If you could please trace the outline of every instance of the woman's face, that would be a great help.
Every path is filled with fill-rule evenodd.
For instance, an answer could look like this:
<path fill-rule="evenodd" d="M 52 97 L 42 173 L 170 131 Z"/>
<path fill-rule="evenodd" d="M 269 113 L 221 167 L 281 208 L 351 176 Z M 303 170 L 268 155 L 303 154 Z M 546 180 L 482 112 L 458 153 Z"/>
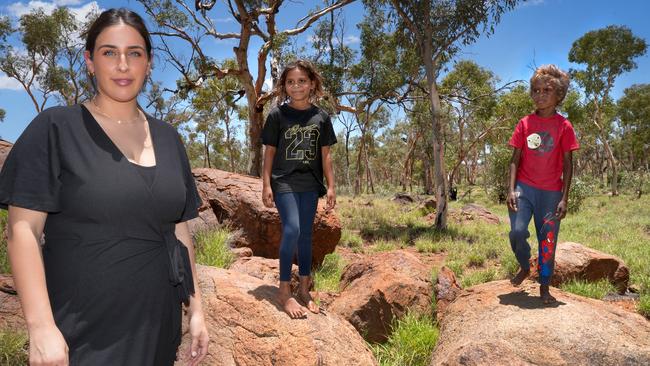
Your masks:
<path fill-rule="evenodd" d="M 147 54 L 145 41 L 135 28 L 125 24 L 118 24 L 106 28 L 98 35 L 92 55 L 87 50 L 84 54 L 88 70 L 95 75 L 98 92 L 103 96 L 119 102 L 127 102 L 136 99 L 150 70 L 151 63 Z"/>

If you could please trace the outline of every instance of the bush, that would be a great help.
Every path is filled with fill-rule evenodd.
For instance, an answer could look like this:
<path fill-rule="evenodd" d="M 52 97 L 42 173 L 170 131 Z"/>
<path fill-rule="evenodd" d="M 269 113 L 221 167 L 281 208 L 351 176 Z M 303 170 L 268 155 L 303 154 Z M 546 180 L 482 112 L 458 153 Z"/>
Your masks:
<path fill-rule="evenodd" d="M 197 233 L 195 238 L 196 246 L 195 250 L 196 262 L 200 264 L 221 268 L 228 268 L 235 259 L 228 244 L 230 233 L 226 228 L 218 228 L 216 229 L 208 230 L 204 230 Z"/>
<path fill-rule="evenodd" d="M 595 187 L 589 182 L 579 178 L 575 178 L 572 182 L 570 189 L 569 199 L 568 204 L 568 212 L 573 213 L 578 212 L 584 200 L 591 195 Z"/>
<path fill-rule="evenodd" d="M 495 146 L 492 151 L 488 156 L 487 161 L 488 165 L 487 172 L 488 191 L 490 199 L 497 203 L 504 203 L 507 196 L 508 190 L 509 169 L 512 152 L 510 148 L 503 146 Z"/>

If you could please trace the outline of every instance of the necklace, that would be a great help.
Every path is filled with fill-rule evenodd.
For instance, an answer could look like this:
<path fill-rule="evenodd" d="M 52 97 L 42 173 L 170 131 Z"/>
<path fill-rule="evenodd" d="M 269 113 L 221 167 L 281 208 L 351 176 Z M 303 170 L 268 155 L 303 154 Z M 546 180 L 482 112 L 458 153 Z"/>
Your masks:
<path fill-rule="evenodd" d="M 149 148 L 153 146 L 151 135 L 149 128 L 149 124 L 146 120 L 146 117 L 142 111 L 138 107 L 138 116 L 132 119 L 124 121 L 117 119 L 117 120 L 102 110 L 97 104 L 95 98 L 92 98 L 92 103 L 94 108 L 96 112 L 110 120 L 116 122 L 121 125 L 124 124 L 131 124 L 136 122 L 141 119 L 144 121 L 145 135 L 144 147 Z"/>
<path fill-rule="evenodd" d="M 129 120 L 125 120 L 117 119 L 111 116 L 100 108 L 96 101 L 96 97 L 92 98 L 92 103 L 96 111 L 101 115 L 109 119 L 109 120 L 117 122 L 119 124 L 129 124 L 138 122 L 140 120 L 144 120 L 143 116 L 142 115 L 142 111 L 138 108 L 138 116 Z"/>

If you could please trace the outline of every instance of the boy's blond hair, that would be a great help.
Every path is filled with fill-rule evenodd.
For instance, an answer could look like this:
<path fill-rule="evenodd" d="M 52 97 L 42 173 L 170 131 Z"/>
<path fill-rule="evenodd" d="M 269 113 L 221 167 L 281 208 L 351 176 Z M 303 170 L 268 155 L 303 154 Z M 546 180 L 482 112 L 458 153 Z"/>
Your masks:
<path fill-rule="evenodd" d="M 569 74 L 559 68 L 555 65 L 549 64 L 551 65 L 544 65 L 537 68 L 530 80 L 530 92 L 532 97 L 532 91 L 533 84 L 537 81 L 549 82 L 553 87 L 556 93 L 559 105 L 564 99 L 568 90 L 570 82 L 570 78 Z"/>

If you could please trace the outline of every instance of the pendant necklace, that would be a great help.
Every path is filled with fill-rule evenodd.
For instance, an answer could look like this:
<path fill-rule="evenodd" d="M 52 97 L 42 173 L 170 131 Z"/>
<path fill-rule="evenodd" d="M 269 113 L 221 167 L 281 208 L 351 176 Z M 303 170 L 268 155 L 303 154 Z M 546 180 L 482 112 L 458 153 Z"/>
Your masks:
<path fill-rule="evenodd" d="M 112 121 L 117 122 L 118 125 L 134 124 L 140 120 L 142 120 L 146 122 L 146 118 L 143 118 L 144 113 L 138 108 L 138 116 L 132 119 L 128 120 L 123 120 L 117 119 L 111 116 L 102 110 L 96 102 L 96 98 L 92 98 L 92 103 L 95 110 L 101 115 Z M 152 147 L 152 142 L 150 138 L 150 134 L 149 125 L 147 121 L 144 125 L 146 136 L 144 143 L 144 147 L 147 148 Z"/>

